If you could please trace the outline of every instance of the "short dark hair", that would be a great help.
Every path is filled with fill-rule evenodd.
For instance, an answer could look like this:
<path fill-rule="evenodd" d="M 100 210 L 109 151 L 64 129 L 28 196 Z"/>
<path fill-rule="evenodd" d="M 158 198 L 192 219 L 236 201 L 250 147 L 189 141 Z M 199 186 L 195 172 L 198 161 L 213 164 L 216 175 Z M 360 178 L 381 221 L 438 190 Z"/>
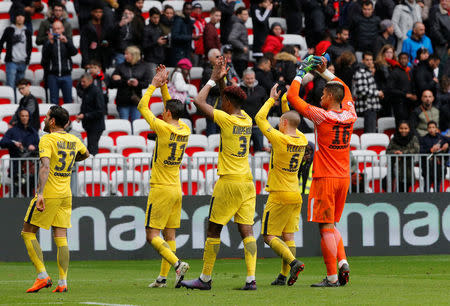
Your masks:
<path fill-rule="evenodd" d="M 50 119 L 53 118 L 55 119 L 55 124 L 59 127 L 64 128 L 69 120 L 69 114 L 67 110 L 62 107 L 57 105 L 54 105 L 50 107 L 50 111 L 49 115 Z"/>
<path fill-rule="evenodd" d="M 245 102 L 247 98 L 246 94 L 240 87 L 236 86 L 229 86 L 225 88 L 223 92 L 223 96 L 227 98 L 233 106 L 240 108 Z"/>
<path fill-rule="evenodd" d="M 429 61 L 432 60 L 439 60 L 440 62 L 440 57 L 435 53 L 434 53 L 430 55 L 428 59 Z"/>
<path fill-rule="evenodd" d="M 24 85 L 31 85 L 31 81 L 27 79 L 22 79 L 17 82 L 17 86 Z"/>
<path fill-rule="evenodd" d="M 269 62 L 271 61 L 269 57 L 264 55 L 265 56 L 260 57 L 257 63 L 257 65 L 263 64 L 264 63 Z"/>
<path fill-rule="evenodd" d="M 437 127 L 438 126 L 436 121 L 430 120 L 432 121 L 428 121 L 427 126 L 428 128 L 429 126 L 429 125 L 433 124 Z"/>
<path fill-rule="evenodd" d="M 97 66 L 101 68 L 102 70 L 102 65 L 100 61 L 95 59 L 90 59 L 92 60 L 89 60 L 88 64 L 93 66 Z"/>
<path fill-rule="evenodd" d="M 399 52 L 398 58 L 400 58 L 402 56 L 407 56 L 409 60 L 409 54 L 405 52 L 401 52 L 400 54 Z"/>
<path fill-rule="evenodd" d="M 286 45 L 282 48 L 281 52 L 286 52 L 292 55 L 295 55 L 295 49 L 293 45 Z"/>
<path fill-rule="evenodd" d="M 213 7 L 210 11 L 210 15 L 211 15 L 219 11 L 220 12 L 222 11 L 216 7 Z"/>
<path fill-rule="evenodd" d="M 324 90 L 331 94 L 334 99 L 336 103 L 341 103 L 344 98 L 345 94 L 345 90 L 343 85 L 339 82 L 333 81 L 331 82 L 329 82 L 325 85 Z"/>
<path fill-rule="evenodd" d="M 185 108 L 184 110 L 184 105 L 180 100 L 176 99 L 171 99 L 167 101 L 166 104 L 165 108 L 170 111 L 173 119 L 178 120 L 183 115 Z"/>
<path fill-rule="evenodd" d="M 371 5 L 369 6 L 373 6 L 373 5 L 372 1 L 368 0 L 364 0 L 361 5 L 361 7 Z"/>
<path fill-rule="evenodd" d="M 65 9 L 65 7 L 61 2 L 57 1 L 56 2 L 55 1 L 51 7 L 53 9 L 56 7 L 60 7 L 64 9 Z"/>
<path fill-rule="evenodd" d="M 184 2 L 182 9 L 183 10 L 189 5 L 193 6 L 192 5 L 192 3 L 190 2 Z"/>
<path fill-rule="evenodd" d="M 344 31 L 349 31 L 349 28 L 344 26 L 339 26 L 336 31 L 336 34 L 340 34 Z"/>
<path fill-rule="evenodd" d="M 161 14 L 160 10 L 158 8 L 154 7 L 152 7 L 149 11 L 149 16 L 158 15 L 160 16 Z"/>
<path fill-rule="evenodd" d="M 374 58 L 374 54 L 370 51 L 364 51 L 362 55 L 362 59 L 364 59 L 365 56 L 372 56 L 370 57 Z"/>
<path fill-rule="evenodd" d="M 174 10 L 173 6 L 169 5 L 165 5 L 163 8 L 163 11 L 167 11 L 165 10 L 170 9 Z"/>
<path fill-rule="evenodd" d="M 235 12 L 236 15 L 241 15 L 243 11 L 247 11 L 247 8 L 245 7 L 239 7 Z"/>

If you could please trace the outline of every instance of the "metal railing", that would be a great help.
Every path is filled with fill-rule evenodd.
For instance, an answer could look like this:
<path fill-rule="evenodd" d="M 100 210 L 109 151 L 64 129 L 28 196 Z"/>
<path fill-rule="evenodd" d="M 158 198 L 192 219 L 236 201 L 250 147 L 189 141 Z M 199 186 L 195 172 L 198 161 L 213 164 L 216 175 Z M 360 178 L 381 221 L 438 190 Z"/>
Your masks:
<path fill-rule="evenodd" d="M 450 154 L 431 155 L 427 154 L 377 155 L 353 155 L 350 193 L 409 192 L 450 192 L 450 171 L 449 166 Z M 148 195 L 150 189 L 149 182 L 152 164 L 152 153 L 140 153 L 129 157 L 124 157 L 117 154 L 106 156 L 90 158 L 75 165 L 72 175 L 71 187 L 73 196 L 143 196 Z M 37 186 L 38 178 L 39 162 L 38 158 L 7 158 L 3 157 L 0 161 L 0 197 L 33 197 Z M 180 178 L 184 195 L 212 195 L 213 187 L 218 178 L 217 171 L 218 155 L 214 152 L 197 152 L 190 157 L 185 155 L 180 164 Z M 267 194 L 264 190 L 267 179 L 270 160 L 270 153 L 261 152 L 249 157 L 257 194 Z"/>

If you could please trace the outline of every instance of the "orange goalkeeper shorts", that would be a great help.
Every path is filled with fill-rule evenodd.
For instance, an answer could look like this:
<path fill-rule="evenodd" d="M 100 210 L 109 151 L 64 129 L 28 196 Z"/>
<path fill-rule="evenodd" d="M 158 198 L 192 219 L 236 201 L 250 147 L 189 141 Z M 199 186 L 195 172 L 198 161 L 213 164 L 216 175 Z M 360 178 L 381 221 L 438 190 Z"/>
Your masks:
<path fill-rule="evenodd" d="M 308 211 L 307 220 L 311 222 L 324 223 L 332 223 L 339 222 L 341 216 L 345 205 L 346 198 L 350 183 L 350 178 L 328 178 L 323 177 L 319 178 L 314 178 L 311 185 L 308 201 Z"/>

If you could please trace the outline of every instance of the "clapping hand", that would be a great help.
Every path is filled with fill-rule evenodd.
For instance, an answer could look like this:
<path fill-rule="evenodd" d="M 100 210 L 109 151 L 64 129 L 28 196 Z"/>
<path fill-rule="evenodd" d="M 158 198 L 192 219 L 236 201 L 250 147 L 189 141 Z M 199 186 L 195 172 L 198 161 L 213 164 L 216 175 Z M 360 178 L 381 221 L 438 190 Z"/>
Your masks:
<path fill-rule="evenodd" d="M 156 70 L 156 73 L 153 79 L 151 84 L 155 87 L 158 88 L 163 86 L 167 82 L 169 73 L 165 66 L 163 65 L 159 65 Z"/>
<path fill-rule="evenodd" d="M 229 66 L 228 68 L 224 59 L 223 56 L 220 56 L 213 68 L 212 74 L 211 75 L 211 79 L 216 82 L 217 82 L 224 78 L 227 74 L 229 70 Z"/>
<path fill-rule="evenodd" d="M 280 97 L 281 91 L 277 91 L 278 83 L 274 83 L 276 84 L 272 87 L 270 94 L 270 98 L 275 99 L 273 100 L 278 101 L 279 97 Z"/>

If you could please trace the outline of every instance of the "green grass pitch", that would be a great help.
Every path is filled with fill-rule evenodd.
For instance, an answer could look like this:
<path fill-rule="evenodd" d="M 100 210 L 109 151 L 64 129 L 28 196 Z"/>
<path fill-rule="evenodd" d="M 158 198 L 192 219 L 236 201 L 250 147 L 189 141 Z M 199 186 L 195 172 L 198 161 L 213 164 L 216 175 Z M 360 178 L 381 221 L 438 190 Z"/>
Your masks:
<path fill-rule="evenodd" d="M 26 294 L 25 290 L 32 285 L 35 276 L 34 269 L 30 263 L 20 263 L 0 262 L 0 305 L 84 305 L 205 305 L 209 304 L 226 305 L 242 305 L 347 304 L 424 305 L 448 304 L 450 300 L 450 255 L 432 256 L 370 257 L 350 257 L 351 273 L 351 281 L 349 285 L 339 288 L 309 288 L 310 284 L 321 280 L 325 274 L 322 259 L 318 257 L 304 258 L 305 269 L 294 286 L 273 287 L 269 284 L 279 272 L 280 260 L 275 258 L 257 260 L 257 291 L 249 292 L 233 290 L 244 285 L 246 273 L 245 262 L 240 259 L 219 259 L 216 264 L 213 276 L 213 287 L 211 291 L 196 291 L 173 288 L 174 276 L 173 269 L 170 273 L 168 288 L 147 288 L 148 284 L 159 274 L 160 261 L 155 260 L 141 261 L 75 261 L 70 263 L 69 274 L 69 292 L 57 294 L 46 288 L 35 294 Z M 186 279 L 198 277 L 201 267 L 201 260 L 188 260 L 191 266 Z M 54 282 L 53 290 L 58 278 L 56 262 L 46 262 L 47 269 Z"/>

